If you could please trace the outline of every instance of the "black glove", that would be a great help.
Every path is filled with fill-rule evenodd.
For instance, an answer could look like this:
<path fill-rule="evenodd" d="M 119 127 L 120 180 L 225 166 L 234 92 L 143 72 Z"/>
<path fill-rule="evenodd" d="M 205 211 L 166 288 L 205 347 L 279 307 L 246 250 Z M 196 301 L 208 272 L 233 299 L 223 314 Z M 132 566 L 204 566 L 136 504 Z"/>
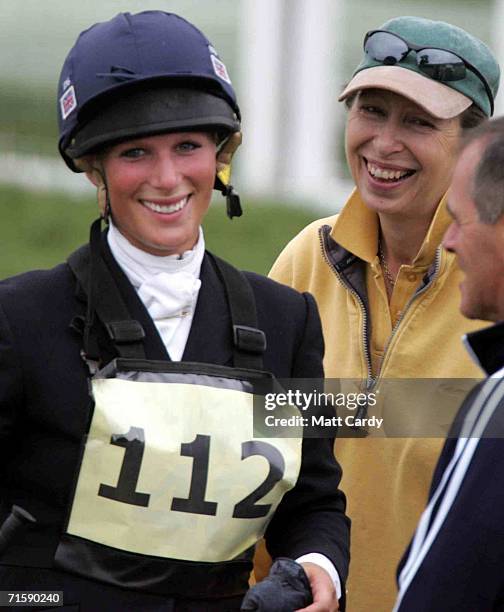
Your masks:
<path fill-rule="evenodd" d="M 241 605 L 241 612 L 290 612 L 308 606 L 313 602 L 309 580 L 302 566 L 290 558 L 277 558 L 273 564 L 267 578 L 252 587 L 247 593 Z"/>

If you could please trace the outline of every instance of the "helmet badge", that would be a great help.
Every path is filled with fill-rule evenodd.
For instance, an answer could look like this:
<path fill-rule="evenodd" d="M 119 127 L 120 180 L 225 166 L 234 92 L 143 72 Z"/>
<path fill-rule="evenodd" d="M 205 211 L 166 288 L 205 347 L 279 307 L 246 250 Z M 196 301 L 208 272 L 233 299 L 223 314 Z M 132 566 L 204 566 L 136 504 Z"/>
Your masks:
<path fill-rule="evenodd" d="M 69 85 L 65 90 L 59 100 L 60 104 L 60 108 L 62 119 L 65 120 L 77 107 L 77 101 L 75 91 L 73 85 Z"/>

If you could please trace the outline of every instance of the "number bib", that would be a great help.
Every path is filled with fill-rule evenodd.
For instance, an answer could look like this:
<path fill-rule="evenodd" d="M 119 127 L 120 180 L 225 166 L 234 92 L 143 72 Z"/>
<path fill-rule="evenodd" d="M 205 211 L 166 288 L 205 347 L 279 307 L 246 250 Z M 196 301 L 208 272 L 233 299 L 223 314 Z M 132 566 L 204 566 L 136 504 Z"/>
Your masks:
<path fill-rule="evenodd" d="M 126 370 L 127 360 L 116 360 L 112 378 L 110 365 L 91 380 L 95 407 L 84 448 L 67 527 L 67 534 L 102 545 L 141 555 L 197 562 L 221 562 L 234 559 L 260 538 L 285 492 L 295 485 L 300 471 L 302 434 L 297 438 L 257 440 L 253 438 L 253 384 L 231 368 L 157 362 L 135 362 L 136 369 Z"/>

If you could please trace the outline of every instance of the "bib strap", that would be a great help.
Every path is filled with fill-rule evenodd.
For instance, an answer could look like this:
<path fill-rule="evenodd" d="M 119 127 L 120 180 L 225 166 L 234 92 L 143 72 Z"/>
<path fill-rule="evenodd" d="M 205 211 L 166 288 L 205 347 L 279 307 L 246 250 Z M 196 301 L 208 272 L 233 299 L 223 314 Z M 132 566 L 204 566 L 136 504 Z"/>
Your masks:
<path fill-rule="evenodd" d="M 142 359 L 146 357 L 143 342 L 145 335 L 142 325 L 131 317 L 121 294 L 100 254 L 101 228 L 101 219 L 97 219 L 92 224 L 90 234 L 90 245 L 85 245 L 70 255 L 67 262 L 87 295 L 87 310 L 84 327 L 84 352 L 87 359 L 94 361 L 99 361 L 100 357 L 98 345 L 91 332 L 96 314 L 104 326 L 119 356 L 125 358 Z"/>
<path fill-rule="evenodd" d="M 145 333 L 141 324 L 132 318 L 108 267 L 101 256 L 101 218 L 92 223 L 90 234 L 90 244 L 82 247 L 69 256 L 68 264 L 87 295 L 87 309 L 84 326 L 84 351 L 86 359 L 99 362 L 100 357 L 98 344 L 91 331 L 96 317 L 102 322 L 119 356 L 123 358 L 138 359 L 146 359 L 144 344 Z M 266 337 L 263 331 L 257 328 L 257 314 L 254 294 L 249 282 L 244 274 L 228 263 L 212 254 L 207 252 L 209 258 L 224 287 L 227 301 L 230 311 L 233 339 L 233 365 L 238 368 L 260 370 L 264 369 L 262 356 L 266 348 Z"/>
<path fill-rule="evenodd" d="M 225 288 L 227 301 L 229 306 L 232 323 L 234 348 L 233 353 L 234 366 L 240 368 L 262 370 L 263 366 L 262 356 L 266 349 L 267 343 L 265 333 L 257 327 L 257 315 L 255 297 L 249 282 L 243 273 L 217 256 L 207 252 L 209 257 L 222 281 Z"/>

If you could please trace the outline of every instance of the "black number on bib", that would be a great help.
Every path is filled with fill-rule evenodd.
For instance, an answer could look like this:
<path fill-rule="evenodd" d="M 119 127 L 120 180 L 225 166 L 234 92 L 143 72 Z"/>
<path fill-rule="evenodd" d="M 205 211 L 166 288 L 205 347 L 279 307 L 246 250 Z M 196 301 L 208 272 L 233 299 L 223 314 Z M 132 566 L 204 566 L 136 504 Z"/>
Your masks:
<path fill-rule="evenodd" d="M 215 516 L 217 508 L 217 502 L 210 502 L 205 500 L 208 475 L 210 443 L 210 436 L 198 434 L 192 443 L 181 443 L 181 455 L 187 457 L 194 457 L 189 494 L 189 498 L 180 498 L 174 497 L 171 506 L 171 510 L 175 511 Z"/>
<path fill-rule="evenodd" d="M 116 487 L 100 483 L 98 495 L 109 499 L 148 508 L 150 498 L 149 494 L 136 491 L 145 446 L 144 429 L 131 426 L 127 434 L 112 434 L 110 443 L 125 449 L 124 455 Z M 191 443 L 181 443 L 181 456 L 193 458 L 193 464 L 188 498 L 173 497 L 171 511 L 216 516 L 218 503 L 205 500 L 209 468 L 210 436 L 198 434 Z M 285 466 L 284 458 L 277 448 L 268 443 L 260 441 L 248 441 L 242 443 L 242 460 L 252 456 L 261 456 L 267 459 L 269 466 L 269 472 L 265 480 L 256 489 L 235 505 L 232 518 L 258 518 L 266 516 L 271 508 L 271 504 L 257 504 L 256 502 L 268 494 L 284 476 Z"/>
<path fill-rule="evenodd" d="M 233 513 L 233 518 L 259 518 L 267 515 L 271 508 L 271 504 L 256 504 L 256 502 L 272 490 L 276 483 L 283 479 L 285 468 L 285 462 L 281 453 L 272 445 L 268 443 L 260 441 L 249 441 L 242 443 L 242 460 L 252 456 L 262 456 L 267 459 L 270 467 L 268 475 L 264 482 L 251 493 L 235 505 Z"/>
<path fill-rule="evenodd" d="M 149 503 L 150 495 L 145 493 L 140 493 L 136 491 L 145 445 L 144 429 L 136 427 L 130 427 L 129 431 L 125 434 L 112 434 L 110 444 L 124 448 L 125 450 L 120 472 L 116 487 L 104 484 L 100 484 L 98 495 L 110 499 L 138 506 L 147 507 Z"/>

